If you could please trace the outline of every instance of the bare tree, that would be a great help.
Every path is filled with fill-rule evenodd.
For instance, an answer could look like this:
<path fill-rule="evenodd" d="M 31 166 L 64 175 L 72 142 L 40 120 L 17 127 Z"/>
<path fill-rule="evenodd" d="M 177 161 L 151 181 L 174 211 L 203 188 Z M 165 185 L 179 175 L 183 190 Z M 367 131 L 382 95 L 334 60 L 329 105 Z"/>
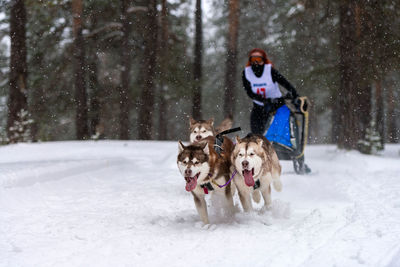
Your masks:
<path fill-rule="evenodd" d="M 21 119 L 19 114 L 23 110 L 27 111 L 27 61 L 26 38 L 26 13 L 24 0 L 14 0 L 11 2 L 10 19 L 10 33 L 11 43 L 10 66 L 9 82 L 10 86 L 8 102 L 7 132 L 10 143 L 19 142 L 12 129 L 16 122 Z"/>
<path fill-rule="evenodd" d="M 224 95 L 224 114 L 228 116 L 233 118 L 234 108 L 235 87 L 236 81 L 237 57 L 238 42 L 239 22 L 240 9 L 239 8 L 239 0 L 229 0 L 229 14 L 228 18 L 229 22 L 229 26 L 226 64 L 225 82 Z"/>
<path fill-rule="evenodd" d="M 74 45 L 74 73 L 75 95 L 75 100 L 77 109 L 76 114 L 76 137 L 80 140 L 88 138 L 89 134 L 88 123 L 88 118 L 87 95 L 85 81 L 85 58 L 84 41 L 82 33 L 82 26 L 83 4 L 82 0 L 73 0 L 72 3 L 73 27 Z"/>
<path fill-rule="evenodd" d="M 196 119 L 201 119 L 202 113 L 201 101 L 202 93 L 201 94 L 202 88 L 202 55 L 203 51 L 202 36 L 203 35 L 202 30 L 202 15 L 201 0 L 196 0 L 195 19 L 195 40 L 194 55 L 193 76 L 194 80 L 193 97 L 193 103 L 192 116 Z"/>

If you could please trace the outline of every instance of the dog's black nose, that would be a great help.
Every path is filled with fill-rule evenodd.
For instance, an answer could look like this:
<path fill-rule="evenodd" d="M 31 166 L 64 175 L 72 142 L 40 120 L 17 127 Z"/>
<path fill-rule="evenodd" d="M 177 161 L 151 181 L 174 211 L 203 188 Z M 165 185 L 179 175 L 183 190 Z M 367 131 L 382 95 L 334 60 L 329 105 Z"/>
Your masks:
<path fill-rule="evenodd" d="M 185 172 L 185 177 L 190 177 L 192 174 L 192 170 L 190 169 L 186 169 Z"/>
<path fill-rule="evenodd" d="M 198 140 L 202 139 L 202 136 L 201 135 L 197 135 L 196 138 Z"/>
<path fill-rule="evenodd" d="M 249 165 L 249 162 L 246 160 L 245 159 L 242 163 L 242 165 L 243 169 L 247 169 Z"/>

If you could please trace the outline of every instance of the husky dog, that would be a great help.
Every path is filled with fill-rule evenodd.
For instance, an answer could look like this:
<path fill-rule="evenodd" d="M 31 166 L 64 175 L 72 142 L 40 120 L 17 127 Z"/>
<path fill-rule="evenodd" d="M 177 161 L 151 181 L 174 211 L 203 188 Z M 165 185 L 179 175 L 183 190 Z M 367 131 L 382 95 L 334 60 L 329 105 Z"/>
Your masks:
<path fill-rule="evenodd" d="M 237 137 L 235 146 L 231 156 L 232 167 L 236 169 L 237 173 L 234 179 L 234 182 L 239 193 L 239 197 L 245 212 L 252 210 L 251 194 L 256 202 L 260 202 L 260 196 L 258 191 L 260 191 L 264 200 L 264 205 L 267 209 L 271 204 L 271 184 L 272 182 L 276 191 L 280 192 L 282 189 L 282 184 L 280 179 L 281 171 L 281 167 L 276 153 L 273 148 L 271 143 L 262 135 L 258 135 L 249 134 L 245 138 L 241 139 Z"/>
<path fill-rule="evenodd" d="M 196 143 L 186 146 L 179 141 L 179 153 L 177 159 L 177 164 L 180 172 L 186 182 L 185 190 L 191 192 L 193 196 L 196 208 L 201 219 L 204 224 L 209 224 L 207 208 L 205 199 L 205 195 L 209 193 L 222 195 L 226 202 L 227 213 L 232 214 L 234 209 L 231 188 L 231 183 L 225 184 L 229 181 L 230 175 L 230 157 L 233 147 L 233 143 L 227 137 L 224 141 L 223 146 L 223 151 L 220 156 L 213 150 L 213 145 L 215 141 L 215 137 L 210 136 L 200 143 Z"/>
<path fill-rule="evenodd" d="M 232 126 L 232 118 L 228 117 L 221 122 L 221 123 L 218 127 L 214 128 L 214 121 L 212 118 L 208 120 L 199 120 L 197 121 L 192 118 L 190 118 L 190 143 L 198 142 L 199 141 L 209 136 L 214 136 L 218 133 L 231 128 Z"/>

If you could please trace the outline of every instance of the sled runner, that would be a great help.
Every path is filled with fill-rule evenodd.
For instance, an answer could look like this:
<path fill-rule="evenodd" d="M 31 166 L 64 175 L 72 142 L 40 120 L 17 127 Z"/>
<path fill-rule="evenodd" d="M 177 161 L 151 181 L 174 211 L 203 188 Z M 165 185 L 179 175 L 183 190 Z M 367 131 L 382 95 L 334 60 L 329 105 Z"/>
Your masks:
<path fill-rule="evenodd" d="M 270 114 L 270 118 L 268 119 L 265 136 L 272 144 L 280 160 L 292 160 L 295 172 L 298 174 L 303 174 L 310 173 L 311 169 L 304 163 L 304 150 L 307 142 L 308 130 L 308 107 L 309 105 L 307 97 L 299 97 L 290 105 L 284 105 L 278 108 L 275 112 Z"/>

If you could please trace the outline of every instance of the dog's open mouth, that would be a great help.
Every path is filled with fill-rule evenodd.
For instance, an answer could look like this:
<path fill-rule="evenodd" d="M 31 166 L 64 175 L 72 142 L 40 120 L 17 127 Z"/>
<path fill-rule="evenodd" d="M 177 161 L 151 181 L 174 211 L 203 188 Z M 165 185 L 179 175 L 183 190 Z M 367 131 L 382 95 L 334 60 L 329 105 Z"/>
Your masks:
<path fill-rule="evenodd" d="M 185 177 L 186 182 L 186 186 L 185 187 L 186 191 L 190 192 L 195 189 L 195 188 L 197 184 L 197 180 L 200 174 L 201 173 L 197 173 L 195 176 L 191 177 Z"/>
<path fill-rule="evenodd" d="M 254 186 L 255 182 L 254 181 L 253 175 L 254 177 L 254 168 L 253 168 L 250 170 L 246 169 L 242 171 L 242 172 L 246 185 L 250 187 Z"/>

